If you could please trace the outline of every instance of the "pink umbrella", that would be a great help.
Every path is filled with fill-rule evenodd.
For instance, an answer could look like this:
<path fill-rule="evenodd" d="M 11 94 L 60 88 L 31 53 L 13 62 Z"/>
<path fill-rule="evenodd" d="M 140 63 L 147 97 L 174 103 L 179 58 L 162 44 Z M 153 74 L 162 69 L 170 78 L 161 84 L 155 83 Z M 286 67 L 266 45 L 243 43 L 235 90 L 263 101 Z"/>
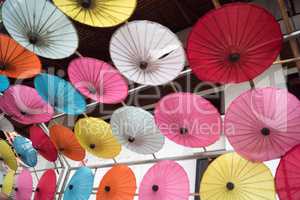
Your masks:
<path fill-rule="evenodd" d="M 30 87 L 22 85 L 15 85 L 6 90 L 3 96 L 0 97 L 0 109 L 14 120 L 18 122 L 26 125 L 31 124 L 47 122 L 51 119 L 54 111 L 52 107 L 41 98 L 38 94 L 36 90 Z"/>
<path fill-rule="evenodd" d="M 155 111 L 155 120 L 161 132 L 167 137 L 171 140 L 178 144 L 190 147 L 204 147 L 214 143 L 219 139 L 222 125 L 220 115 L 218 111 L 211 103 L 200 96 L 194 94 L 188 93 L 174 93 L 164 97 L 156 106 Z"/>
<path fill-rule="evenodd" d="M 33 187 L 33 182 L 31 174 L 28 170 L 24 169 L 22 171 L 17 178 L 16 184 L 15 193 L 16 200 L 30 200 L 31 198 Z"/>
<path fill-rule="evenodd" d="M 102 103 L 110 104 L 119 103 L 123 101 L 127 97 L 128 93 L 128 85 L 120 73 L 116 70 L 110 65 L 100 60 L 95 59 L 93 58 L 84 57 L 75 59 L 71 62 L 68 68 L 68 74 L 71 82 L 83 95 L 96 101 Z"/>
<path fill-rule="evenodd" d="M 150 168 L 143 178 L 140 185 L 139 196 L 139 200 L 151 200 L 155 199 L 160 200 L 187 200 L 189 196 L 189 181 L 188 176 L 184 169 L 177 163 L 173 161 L 164 160 L 166 161 L 161 161 L 156 164 Z"/>
<path fill-rule="evenodd" d="M 287 91 L 287 90 L 268 87 L 263 89 L 255 89 L 247 91 L 234 100 L 229 107 L 226 113 L 225 120 L 225 133 L 231 144 L 238 153 L 248 159 L 254 161 L 265 161 L 274 159 L 284 155 L 287 151 L 300 142 L 300 103 L 298 99 Z"/>

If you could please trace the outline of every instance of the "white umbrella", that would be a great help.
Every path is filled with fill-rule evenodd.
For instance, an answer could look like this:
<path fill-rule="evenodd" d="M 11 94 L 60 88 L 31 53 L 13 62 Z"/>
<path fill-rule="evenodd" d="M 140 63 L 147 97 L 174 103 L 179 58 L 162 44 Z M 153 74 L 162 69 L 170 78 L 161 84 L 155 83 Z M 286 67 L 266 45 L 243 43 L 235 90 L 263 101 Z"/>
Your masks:
<path fill-rule="evenodd" d="M 5 118 L 3 113 L 1 113 L 0 116 L 0 130 L 6 132 L 14 132 L 14 128 L 11 122 L 6 118 Z"/>
<path fill-rule="evenodd" d="M 164 137 L 160 132 L 155 123 L 154 118 L 150 113 L 138 107 L 128 106 L 124 106 L 124 107 L 117 109 L 113 114 L 110 121 L 112 128 L 113 133 L 120 143 L 132 151 L 141 154 L 153 154 L 158 151 L 163 147 L 165 141 Z"/>
<path fill-rule="evenodd" d="M 5 27 L 9 33 L 16 41 L 29 50 L 43 57 L 54 59 L 59 59 L 68 57 L 74 53 L 78 46 L 78 36 L 76 30 L 71 22 L 63 13 L 47 0 L 6 0 L 3 6 L 2 14 L 3 18 L 3 22 Z"/>
<path fill-rule="evenodd" d="M 184 67 L 185 63 L 185 53 L 181 43 L 175 34 L 166 27 L 154 22 L 148 21 L 133 21 L 128 23 L 127 23 L 116 31 L 113 35 L 110 44 L 110 54 L 114 63 L 121 73 L 130 80 L 141 84 L 152 85 L 159 85 L 167 83 L 171 81 L 177 77 Z"/>

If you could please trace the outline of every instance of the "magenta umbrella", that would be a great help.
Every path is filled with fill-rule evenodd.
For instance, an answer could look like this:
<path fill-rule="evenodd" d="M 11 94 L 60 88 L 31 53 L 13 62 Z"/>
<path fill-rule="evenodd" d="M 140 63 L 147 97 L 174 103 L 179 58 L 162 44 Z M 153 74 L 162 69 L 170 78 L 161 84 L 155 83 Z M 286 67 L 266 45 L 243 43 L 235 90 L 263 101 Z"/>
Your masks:
<path fill-rule="evenodd" d="M 283 155 L 294 146 L 300 142 L 300 103 L 298 99 L 287 91 L 288 90 L 268 87 L 268 88 L 249 90 L 237 97 L 230 105 L 225 116 L 225 133 L 231 144 L 238 153 L 248 159 L 254 161 L 266 161 L 278 158 Z"/>
<path fill-rule="evenodd" d="M 157 125 L 162 133 L 171 140 L 178 144 L 185 146 L 192 147 L 205 147 L 215 142 L 219 139 L 222 126 L 221 119 L 220 115 L 218 111 L 210 102 L 198 95 L 190 93 L 174 93 L 164 97 L 164 98 L 160 100 L 155 109 L 155 120 Z"/>
<path fill-rule="evenodd" d="M 23 169 L 17 178 L 16 182 L 15 193 L 16 200 L 30 200 L 32 195 L 33 187 L 33 182 L 31 174 L 28 170 L 24 169 Z"/>
<path fill-rule="evenodd" d="M 40 97 L 35 89 L 24 85 L 16 85 L 11 87 L 5 91 L 3 96 L 0 97 L 0 109 L 14 120 L 22 124 L 27 124 L 25 125 L 31 124 L 47 122 L 52 119 L 53 112 L 53 108 Z"/>
<path fill-rule="evenodd" d="M 73 60 L 70 64 L 68 68 L 68 73 L 70 80 L 77 90 L 78 89 L 85 96 L 94 100 L 101 103 L 110 104 L 120 103 L 127 97 L 128 93 L 128 85 L 120 73 L 116 70 L 109 64 L 97 59 L 85 57 L 81 57 Z"/>
<path fill-rule="evenodd" d="M 139 200 L 151 200 L 155 199 L 160 200 L 187 200 L 189 196 L 189 181 L 188 176 L 185 170 L 177 163 L 173 161 L 165 160 L 166 161 L 161 161 L 156 164 L 150 168 L 143 178 L 140 185 L 139 196 Z"/>

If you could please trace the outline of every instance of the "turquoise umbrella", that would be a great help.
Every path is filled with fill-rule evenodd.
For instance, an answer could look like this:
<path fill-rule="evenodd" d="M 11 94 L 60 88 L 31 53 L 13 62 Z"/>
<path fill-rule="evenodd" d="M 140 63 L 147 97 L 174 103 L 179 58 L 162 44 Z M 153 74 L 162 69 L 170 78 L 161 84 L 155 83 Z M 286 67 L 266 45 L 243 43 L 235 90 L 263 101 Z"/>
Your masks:
<path fill-rule="evenodd" d="M 88 200 L 92 192 L 93 188 L 94 177 L 91 169 L 90 169 L 86 167 L 80 167 L 75 173 L 68 184 L 68 185 L 64 193 L 64 200 Z"/>
<path fill-rule="evenodd" d="M 63 112 L 70 115 L 76 115 L 84 113 L 86 109 L 86 102 L 83 96 L 78 92 L 75 89 L 70 83 L 61 78 L 54 75 L 46 74 L 44 73 L 39 75 L 34 79 L 34 83 L 35 87 L 39 94 L 43 99 L 47 101 L 59 112 Z"/>
<path fill-rule="evenodd" d="M 16 152 L 24 163 L 30 167 L 35 167 L 37 163 L 37 152 L 32 145 L 32 142 L 28 139 L 24 137 L 20 136 L 16 136 L 14 139 L 13 144 L 13 146 Z"/>
<path fill-rule="evenodd" d="M 10 84 L 9 80 L 6 76 L 2 75 L 0 75 L 0 92 L 2 92 L 6 90 L 9 86 Z"/>

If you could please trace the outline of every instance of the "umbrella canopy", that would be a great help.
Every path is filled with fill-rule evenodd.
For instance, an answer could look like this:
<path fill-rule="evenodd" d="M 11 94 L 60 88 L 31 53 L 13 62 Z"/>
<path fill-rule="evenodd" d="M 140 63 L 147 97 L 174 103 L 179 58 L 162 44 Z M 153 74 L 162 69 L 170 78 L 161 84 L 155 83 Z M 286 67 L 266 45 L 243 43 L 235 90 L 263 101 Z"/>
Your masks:
<path fill-rule="evenodd" d="M 255 161 L 265 161 L 275 159 L 283 155 L 294 146 L 300 142 L 300 112 L 299 108 L 300 104 L 299 100 L 285 89 L 278 89 L 269 87 L 267 88 L 250 90 L 245 92 L 235 99 L 230 105 L 225 116 L 225 134 L 231 144 L 238 153 L 248 159 Z"/>
<path fill-rule="evenodd" d="M 10 170 L 5 176 L 3 180 L 2 188 L 2 192 L 7 195 L 9 196 L 9 194 L 10 196 L 13 190 L 14 182 L 15 175 L 15 171 L 11 170 Z"/>
<path fill-rule="evenodd" d="M 6 118 L 4 117 L 4 113 L 1 113 L 0 116 L 0 130 L 6 132 L 14 132 L 14 127 L 10 121 Z"/>
<path fill-rule="evenodd" d="M 4 92 L 4 95 L 0 99 L 0 109 L 12 119 L 22 124 L 26 124 L 27 125 L 31 124 L 47 122 L 52 119 L 53 112 L 54 112 L 52 107 L 39 96 L 37 91 L 33 88 L 23 85 L 14 85 Z"/>
<path fill-rule="evenodd" d="M 150 85 L 159 85 L 167 83 L 171 81 L 177 77 L 184 67 L 185 63 L 185 52 L 180 41 L 174 33 L 166 27 L 154 22 L 148 21 L 134 21 L 127 23 L 121 27 L 114 33 L 110 42 L 110 53 L 112 60 L 115 65 L 124 76 L 130 80 L 141 84 Z"/>
<path fill-rule="evenodd" d="M 74 53 L 78 46 L 78 37 L 76 29 L 68 18 L 48 0 L 6 0 L 3 5 L 2 13 L 4 26 L 10 35 L 20 44 L 24 47 L 42 57 L 53 59 L 59 59 L 68 57 Z"/>
<path fill-rule="evenodd" d="M 75 87 L 77 89 L 85 96 L 94 100 L 101 103 L 112 104 L 119 103 L 123 101 L 127 97 L 128 93 L 128 85 L 120 73 L 107 63 L 93 58 L 82 57 L 73 60 L 69 65 L 68 69 L 68 73 L 70 80 Z"/>
<path fill-rule="evenodd" d="M 124 165 L 115 165 L 106 173 L 101 181 L 97 192 L 96 199 L 99 200 L 132 200 L 134 197 L 136 189 L 136 180 L 135 176 L 133 172 L 128 166 Z"/>
<path fill-rule="evenodd" d="M 56 189 L 56 175 L 54 170 L 52 169 L 48 169 L 43 175 L 39 181 L 35 191 L 34 200 L 53 200 L 55 195 Z"/>
<path fill-rule="evenodd" d="M 52 125 L 50 129 L 50 137 L 56 148 L 59 151 L 69 158 L 75 161 L 82 161 L 85 157 L 85 151 L 80 145 L 74 133 L 68 128 L 61 125 Z"/>
<path fill-rule="evenodd" d="M 224 200 L 240 199 L 263 200 L 275 200 L 276 196 L 274 186 L 274 182 L 270 169 L 262 163 L 254 163 L 247 160 L 243 158 L 236 153 L 228 153 L 221 156 L 212 162 L 207 169 L 204 174 L 200 186 L 200 196 L 201 200 L 221 199 Z"/>
<path fill-rule="evenodd" d="M 5 75 L 11 78 L 15 78 L 19 79 L 30 78 L 40 73 L 42 67 L 39 58 L 33 53 L 17 43 L 16 41 L 12 39 L 8 36 L 3 34 L 0 34 L 0 74 L 1 74 Z"/>
<path fill-rule="evenodd" d="M 110 122 L 112 127 L 112 131 L 115 136 L 121 144 L 125 146 L 129 149 L 137 153 L 144 154 L 152 154 L 160 150 L 163 146 L 165 141 L 164 136 L 160 134 L 159 130 L 156 126 L 153 115 L 148 112 L 138 107 L 129 106 L 125 106 L 118 109 L 112 114 Z"/>
<path fill-rule="evenodd" d="M 150 168 L 143 178 L 140 187 L 139 196 L 139 200 L 151 200 L 155 199 L 166 200 L 172 199 L 173 200 L 187 200 L 190 194 L 189 187 L 189 181 L 188 176 L 186 172 L 180 165 L 173 161 L 165 160 L 166 161 L 161 161 L 156 164 Z"/>
<path fill-rule="evenodd" d="M 237 83 L 254 79 L 258 75 L 267 69 L 276 59 L 280 52 L 283 40 L 280 26 L 272 14 L 265 9 L 254 4 L 242 3 L 231 3 L 209 12 L 196 23 L 191 32 L 188 40 L 187 49 L 188 60 L 194 74 L 201 80 L 220 83 Z"/>
<path fill-rule="evenodd" d="M 15 194 L 16 200 L 30 200 L 32 195 L 33 186 L 33 182 L 31 174 L 28 170 L 25 169 L 24 168 L 18 176 L 16 182 L 15 190 Z"/>
<path fill-rule="evenodd" d="M 113 0 L 115 1 L 107 0 L 55 0 L 53 1 L 61 11 L 62 10 L 66 15 L 77 21 L 91 26 L 98 27 L 110 27 L 115 26 L 124 22 L 132 15 L 136 7 L 137 0 Z"/>
<path fill-rule="evenodd" d="M 52 142 L 49 137 L 43 130 L 43 129 L 37 126 L 31 126 L 30 128 L 29 126 L 30 139 L 32 142 L 33 147 L 46 159 L 51 162 L 55 162 L 56 161 L 58 157 L 58 153 L 56 148 L 54 144 Z"/>
<path fill-rule="evenodd" d="M 81 145 L 83 147 L 89 152 L 95 156 L 102 158 L 114 158 L 119 154 L 121 150 L 121 146 L 113 135 L 110 125 L 101 119 L 100 118 L 86 117 L 88 118 L 83 118 L 77 121 L 75 125 L 75 134 Z"/>
<path fill-rule="evenodd" d="M 155 119 L 158 126 L 163 134 L 171 140 L 178 144 L 183 145 L 189 147 L 205 147 L 216 142 L 219 138 L 222 130 L 222 126 L 221 117 L 218 111 L 210 102 L 198 95 L 190 93 L 174 93 L 169 95 L 168 95 L 161 99 L 155 108 Z"/>
<path fill-rule="evenodd" d="M 276 184 L 276 190 L 280 199 L 281 200 L 296 200 L 300 199 L 300 189 L 299 191 L 300 185 L 299 175 L 300 173 L 300 145 L 297 145 L 283 156 L 281 159 L 276 172 L 275 182 Z"/>
<path fill-rule="evenodd" d="M 35 167 L 37 163 L 37 152 L 32 145 L 32 142 L 28 139 L 24 137 L 20 136 L 16 136 L 14 139 L 13 144 L 13 146 L 16 152 L 24 163 L 28 166 L 33 167 Z"/>
<path fill-rule="evenodd" d="M 74 89 L 74 88 L 70 83 L 59 77 L 52 75 L 43 73 L 37 76 L 34 80 L 34 85 L 37 90 L 39 94 L 43 99 L 47 101 L 59 112 L 63 112 L 70 115 L 77 115 L 85 112 L 86 108 L 86 103 L 84 97 Z"/>
<path fill-rule="evenodd" d="M 0 75 L 0 92 L 5 92 L 3 91 L 7 90 L 10 85 L 9 79 L 5 76 L 4 75 Z"/>
<path fill-rule="evenodd" d="M 92 192 L 94 183 L 94 176 L 92 170 L 86 167 L 80 167 L 82 168 L 78 169 L 72 177 L 68 184 L 64 193 L 64 200 L 88 200 Z"/>
<path fill-rule="evenodd" d="M 14 153 L 11 148 L 7 143 L 6 141 L 2 140 L 0 140 L 0 160 L 4 162 L 9 168 L 15 171 L 16 171 L 18 167 L 16 158 Z"/>

